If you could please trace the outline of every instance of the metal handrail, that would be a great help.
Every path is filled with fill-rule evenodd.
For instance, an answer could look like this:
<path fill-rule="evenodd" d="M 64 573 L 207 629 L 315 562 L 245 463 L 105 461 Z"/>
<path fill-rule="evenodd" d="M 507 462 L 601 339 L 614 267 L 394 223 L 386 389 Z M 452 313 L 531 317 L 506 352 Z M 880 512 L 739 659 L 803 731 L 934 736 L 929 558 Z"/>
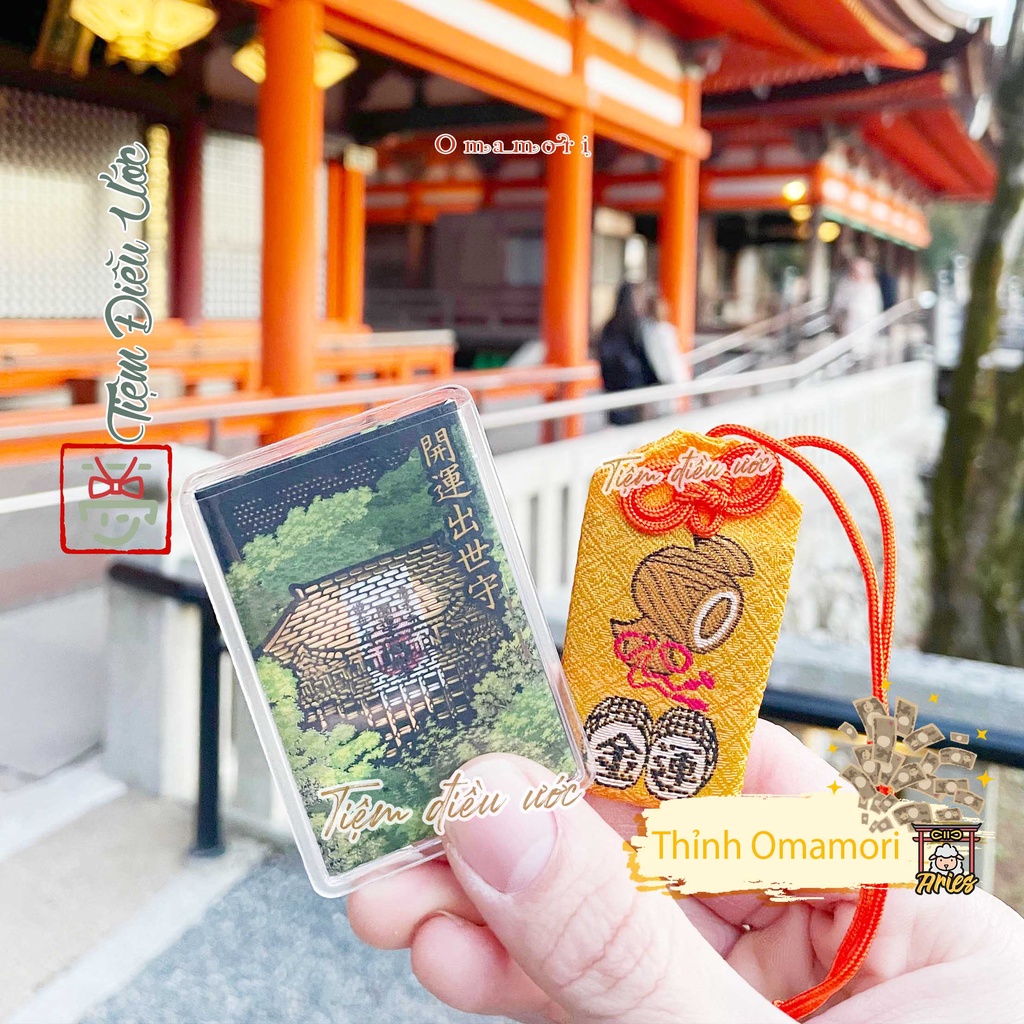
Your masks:
<path fill-rule="evenodd" d="M 124 585 L 183 603 L 198 606 L 201 614 L 200 721 L 200 762 L 196 852 L 211 855 L 221 852 L 217 786 L 219 775 L 219 661 L 222 650 L 219 628 L 203 584 L 199 581 L 169 577 L 151 569 L 116 562 L 110 569 L 111 579 Z M 833 730 L 850 717 L 849 699 L 779 687 L 768 681 L 759 715 Z M 1009 727 L 989 726 L 984 749 L 984 758 L 987 762 L 1024 770 L 1024 733 Z M 940 716 L 933 719 L 945 735 L 962 726 L 962 721 Z"/>
<path fill-rule="evenodd" d="M 484 428 L 490 430 L 634 407 L 657 401 L 755 388 L 778 383 L 798 384 L 849 352 L 859 341 L 897 323 L 922 308 L 914 297 L 892 307 L 879 317 L 789 366 L 748 371 L 731 375 L 597 395 L 587 398 L 571 398 L 519 409 L 480 414 Z M 345 407 L 403 398 L 423 391 L 423 384 L 402 384 L 389 387 L 363 388 L 327 394 L 302 395 L 292 398 L 259 398 L 232 404 L 229 412 L 212 404 L 208 409 L 202 406 L 155 417 L 155 422 L 161 424 L 209 420 L 213 422 L 238 417 Z M 518 373 L 508 372 L 476 378 L 472 389 L 484 391 L 526 383 L 571 383 L 585 379 L 582 367 L 548 367 Z M 56 491 L 0 499 L 0 515 L 59 505 L 60 493 Z M 25 428 L 0 427 L 0 441 L 73 432 L 67 423 L 43 423 L 26 432 Z M 63 499 L 67 503 L 83 500 L 85 488 L 77 488 Z M 430 387 L 460 381 L 455 380 L 431 380 Z M 75 424 L 74 431 L 89 429 L 86 424 Z M 103 426 L 97 419 L 97 430 Z"/>
<path fill-rule="evenodd" d="M 799 383 L 848 353 L 863 339 L 872 337 L 879 331 L 922 309 L 916 297 L 901 303 L 853 331 L 798 362 L 784 366 L 748 371 L 708 380 L 701 379 L 675 384 L 660 385 L 604 394 L 587 398 L 556 401 L 533 407 L 485 413 L 481 417 L 485 430 L 547 421 L 643 405 L 663 401 L 782 383 Z"/>
<path fill-rule="evenodd" d="M 134 589 L 196 607 L 200 615 L 200 680 L 198 766 L 196 817 L 196 839 L 191 851 L 195 856 L 212 857 L 221 855 L 225 849 L 222 838 L 219 791 L 220 765 L 220 658 L 224 649 L 220 629 L 204 584 L 200 581 L 169 576 L 150 568 L 116 562 L 109 568 L 109 576 L 112 581 Z"/>
<path fill-rule="evenodd" d="M 782 383 L 797 384 L 848 353 L 858 342 L 922 309 L 916 297 L 902 302 L 873 320 L 800 361 L 789 365 L 589 397 L 554 401 L 524 408 L 481 413 L 484 428 L 491 429 L 548 421 L 681 398 L 707 395 Z M 227 410 L 221 403 L 195 404 L 186 409 L 159 412 L 159 425 L 190 422 L 218 422 L 233 418 L 376 404 L 421 393 L 425 388 L 465 382 L 457 376 L 421 383 L 365 388 L 284 398 L 271 397 L 233 402 Z M 593 371 L 587 367 L 541 367 L 482 374 L 473 380 L 471 390 L 484 392 L 525 384 L 569 384 L 587 380 Z M 0 428 L 0 441 L 73 434 L 105 428 L 98 418 L 84 417 L 36 425 Z M 26 495 L 0 499 L 0 514 L 59 504 L 59 492 L 47 492 L 46 496 Z M 711 344 L 738 339 L 742 331 Z M 790 312 L 814 305 L 809 303 Z"/>
<path fill-rule="evenodd" d="M 760 712 L 760 716 L 834 730 L 842 723 L 850 720 L 850 701 L 813 693 L 776 688 L 770 682 L 765 690 Z M 1024 769 L 1024 734 L 1004 728 L 988 727 L 983 760 L 1017 769 Z M 933 721 L 947 737 L 951 731 L 962 727 L 962 722 L 930 714 L 929 721 Z"/>
<path fill-rule="evenodd" d="M 684 354 L 683 359 L 686 364 L 692 367 L 711 358 L 733 350 L 747 342 L 760 340 L 775 331 L 816 314 L 821 314 L 828 306 L 823 300 L 814 299 L 793 307 L 765 320 L 752 324 L 702 345 Z"/>
<path fill-rule="evenodd" d="M 58 506 L 62 503 L 70 504 L 89 499 L 89 487 L 84 486 L 69 488 L 63 492 L 55 490 L 18 495 L 4 498 L 0 498 L 0 517 L 7 514 Z"/>

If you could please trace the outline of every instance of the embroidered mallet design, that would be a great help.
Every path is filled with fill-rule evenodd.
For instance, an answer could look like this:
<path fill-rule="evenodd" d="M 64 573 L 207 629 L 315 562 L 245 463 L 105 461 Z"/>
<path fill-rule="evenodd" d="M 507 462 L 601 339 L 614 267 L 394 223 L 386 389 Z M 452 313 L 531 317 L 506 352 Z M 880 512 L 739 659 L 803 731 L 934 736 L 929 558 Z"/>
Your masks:
<path fill-rule="evenodd" d="M 695 796 L 712 777 L 718 760 L 718 741 L 714 726 L 710 719 L 698 711 L 687 708 L 672 708 L 658 720 L 651 744 L 646 773 L 646 785 L 651 794 L 661 800 Z"/>
<path fill-rule="evenodd" d="M 602 700 L 588 716 L 584 728 L 597 783 L 622 790 L 639 782 L 646 769 L 646 787 L 652 795 L 661 800 L 694 796 L 704 787 L 713 775 L 718 759 L 718 740 L 713 724 L 703 713 L 687 708 L 674 708 L 667 712 L 654 725 L 648 708 L 638 700 L 614 696 Z"/>
<path fill-rule="evenodd" d="M 722 645 L 736 629 L 743 611 L 744 599 L 740 579 L 754 576 L 754 563 L 747 553 L 736 541 L 723 537 L 706 538 L 695 537 L 693 548 L 676 545 L 659 549 L 644 558 L 634 572 L 630 589 L 641 617 L 629 622 L 612 622 L 613 633 L 617 635 L 623 630 L 634 630 L 675 642 L 698 654 L 706 653 Z"/>
<path fill-rule="evenodd" d="M 634 688 L 652 687 L 669 699 L 698 711 L 707 711 L 708 703 L 692 693 L 699 688 L 713 689 L 716 680 L 705 669 L 690 677 L 695 654 L 704 654 L 722 645 L 736 629 L 743 611 L 744 599 L 738 578 L 753 576 L 754 568 L 750 557 L 736 541 L 720 537 L 706 539 L 697 537 L 693 547 L 671 546 L 654 551 L 640 562 L 632 578 L 631 593 L 641 616 L 630 621 L 611 620 L 616 658 L 628 666 L 627 682 Z"/>
<path fill-rule="evenodd" d="M 601 701 L 588 716 L 584 727 L 597 783 L 619 789 L 624 789 L 638 782 L 644 770 L 650 746 L 653 724 L 650 712 L 642 702 L 630 698 L 615 696 Z"/>

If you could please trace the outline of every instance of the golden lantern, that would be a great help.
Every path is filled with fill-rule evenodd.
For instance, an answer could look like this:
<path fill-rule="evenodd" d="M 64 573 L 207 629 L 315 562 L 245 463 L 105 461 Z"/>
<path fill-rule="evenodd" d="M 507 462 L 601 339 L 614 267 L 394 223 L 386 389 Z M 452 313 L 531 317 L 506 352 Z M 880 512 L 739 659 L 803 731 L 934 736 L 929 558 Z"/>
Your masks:
<path fill-rule="evenodd" d="M 841 228 L 839 224 L 833 221 L 826 221 L 821 222 L 818 228 L 818 236 L 821 241 L 827 243 L 834 242 L 839 236 L 841 232 Z"/>
<path fill-rule="evenodd" d="M 358 65 L 356 58 L 348 48 L 328 34 L 323 32 L 318 41 L 314 56 L 314 84 L 321 89 L 328 89 L 352 73 Z M 232 56 L 232 66 L 257 84 L 262 84 L 266 77 L 265 48 L 261 38 L 255 36 Z"/>
<path fill-rule="evenodd" d="M 807 204 L 800 204 L 792 206 L 789 210 L 789 213 L 792 220 L 798 223 L 803 223 L 811 219 L 813 215 L 813 208 Z"/>
<path fill-rule="evenodd" d="M 796 203 L 800 202 L 807 194 L 808 189 L 806 183 L 798 179 L 794 179 L 786 183 L 782 188 L 781 192 L 782 196 L 787 202 Z"/>
<path fill-rule="evenodd" d="M 107 41 L 106 60 L 109 65 L 123 59 L 133 72 L 140 73 L 153 65 L 166 74 L 174 74 L 180 63 L 179 51 L 205 37 L 217 21 L 217 14 L 209 5 L 208 0 L 72 0 L 69 12 L 72 18 L 99 37 Z"/>

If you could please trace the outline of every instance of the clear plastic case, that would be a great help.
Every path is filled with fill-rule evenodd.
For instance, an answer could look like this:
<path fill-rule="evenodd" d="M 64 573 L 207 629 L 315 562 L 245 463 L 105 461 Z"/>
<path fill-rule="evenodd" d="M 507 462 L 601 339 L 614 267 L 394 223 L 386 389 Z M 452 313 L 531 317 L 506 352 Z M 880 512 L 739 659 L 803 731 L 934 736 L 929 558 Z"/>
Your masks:
<path fill-rule="evenodd" d="M 444 387 L 281 442 L 192 475 L 181 491 L 185 523 L 228 648 L 312 885 L 323 896 L 333 897 L 441 854 L 441 842 L 422 814 L 442 782 L 476 753 L 499 751 L 528 755 L 583 786 L 587 781 L 580 724 L 507 509 L 471 395 L 461 387 Z M 378 808 L 379 827 L 346 833 L 340 809 L 356 810 Z M 413 812 L 402 822 L 380 810 L 383 804 Z"/>

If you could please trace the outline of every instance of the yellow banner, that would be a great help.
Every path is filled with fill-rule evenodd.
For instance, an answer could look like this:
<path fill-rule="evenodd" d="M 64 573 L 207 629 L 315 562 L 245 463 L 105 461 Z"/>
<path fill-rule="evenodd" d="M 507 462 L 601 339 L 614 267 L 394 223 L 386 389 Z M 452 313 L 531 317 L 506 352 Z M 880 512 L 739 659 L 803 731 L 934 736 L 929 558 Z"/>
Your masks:
<path fill-rule="evenodd" d="M 694 800 L 682 799 L 663 802 L 659 807 L 643 811 L 645 835 L 633 837 L 636 880 L 657 886 L 670 886 L 674 893 L 697 895 L 763 890 L 774 899 L 786 899 L 788 893 L 800 890 L 848 890 L 864 884 L 914 885 L 918 866 L 918 848 L 911 828 L 898 826 L 887 831 L 870 831 L 855 793 L 844 787 L 803 796 L 720 796 Z"/>

